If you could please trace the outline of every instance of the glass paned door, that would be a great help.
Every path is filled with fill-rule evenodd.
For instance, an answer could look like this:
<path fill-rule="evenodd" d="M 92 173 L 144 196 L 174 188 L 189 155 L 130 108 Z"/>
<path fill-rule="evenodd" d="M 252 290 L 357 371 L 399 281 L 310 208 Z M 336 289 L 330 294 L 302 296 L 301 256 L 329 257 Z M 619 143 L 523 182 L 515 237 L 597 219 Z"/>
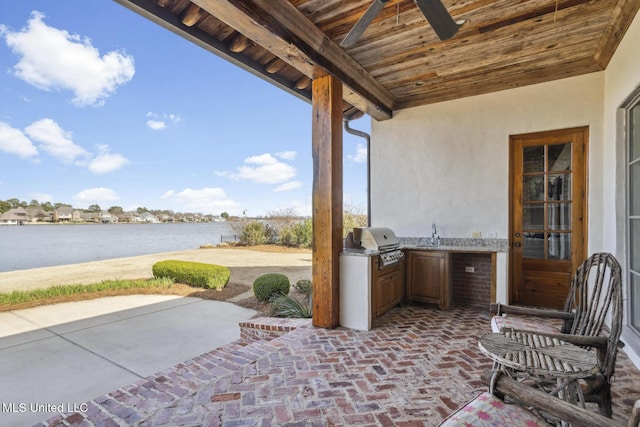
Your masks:
<path fill-rule="evenodd" d="M 510 303 L 547 307 L 562 307 L 567 296 L 571 277 L 576 268 L 583 261 L 586 235 L 585 226 L 586 200 L 584 196 L 586 188 L 586 167 L 585 148 L 588 135 L 588 128 L 569 129 L 514 136 L 511 137 L 510 204 Z"/>

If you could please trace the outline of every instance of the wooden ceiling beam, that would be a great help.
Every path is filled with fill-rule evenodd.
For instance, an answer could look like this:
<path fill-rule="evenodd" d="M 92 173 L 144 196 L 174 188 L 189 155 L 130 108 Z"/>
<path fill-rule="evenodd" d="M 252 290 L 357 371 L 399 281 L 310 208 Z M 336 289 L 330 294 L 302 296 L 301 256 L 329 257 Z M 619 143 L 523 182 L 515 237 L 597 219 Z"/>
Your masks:
<path fill-rule="evenodd" d="M 251 46 L 252 42 L 242 34 L 237 34 L 231 41 L 229 45 L 229 50 L 235 53 L 239 53 L 242 52 L 250 46 Z"/>
<path fill-rule="evenodd" d="M 345 86 L 343 93 L 344 99 L 351 104 L 364 111 L 376 120 L 385 120 L 392 117 L 394 99 L 391 93 L 386 89 L 340 47 L 330 39 L 301 12 L 287 0 L 191 0 L 198 6 L 278 57 L 311 79 L 330 73 L 341 80 Z"/>
<path fill-rule="evenodd" d="M 205 14 L 203 10 L 194 4 L 190 4 L 183 16 L 181 20 L 184 25 L 191 27 L 197 23 Z"/>
<path fill-rule="evenodd" d="M 196 25 L 189 27 L 183 24 L 180 17 L 168 9 L 159 5 L 158 0 L 113 0 L 149 20 L 169 30 L 191 42 L 254 75 L 259 77 L 281 89 L 307 102 L 311 102 L 311 91 L 307 89 L 302 90 L 295 87 L 295 83 L 278 74 L 267 74 L 264 69 L 264 63 L 247 56 L 243 52 L 254 45 L 251 41 L 245 47 L 239 47 L 244 42 L 240 41 L 235 45 L 237 52 L 231 50 L 229 45 L 234 43 L 224 38 L 220 39 L 215 37 L 210 33 L 203 31 L 200 27 L 209 20 L 216 20 L 211 16 L 206 16 Z M 172 0 L 165 0 L 164 4 L 169 5 Z M 230 35 L 234 31 L 229 29 Z"/>
<path fill-rule="evenodd" d="M 304 76 L 297 81 L 295 87 L 298 89 L 305 89 L 311 86 L 311 79 L 305 76 Z"/>
<path fill-rule="evenodd" d="M 276 57 L 276 58 L 268 63 L 265 67 L 265 71 L 269 73 L 269 74 L 273 74 L 281 70 L 286 64 L 284 61 L 279 58 Z"/>

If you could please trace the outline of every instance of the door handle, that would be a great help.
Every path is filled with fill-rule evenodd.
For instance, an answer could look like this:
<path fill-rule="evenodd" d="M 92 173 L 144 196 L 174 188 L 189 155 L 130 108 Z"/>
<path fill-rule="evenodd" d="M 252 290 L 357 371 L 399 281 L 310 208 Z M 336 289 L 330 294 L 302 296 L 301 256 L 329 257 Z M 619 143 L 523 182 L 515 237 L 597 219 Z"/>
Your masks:
<path fill-rule="evenodd" d="M 518 232 L 516 232 L 515 235 L 515 237 L 520 237 L 520 233 Z"/>
<path fill-rule="evenodd" d="M 521 243 L 519 242 L 515 242 L 514 245 L 516 247 L 520 247 L 521 245 Z"/>

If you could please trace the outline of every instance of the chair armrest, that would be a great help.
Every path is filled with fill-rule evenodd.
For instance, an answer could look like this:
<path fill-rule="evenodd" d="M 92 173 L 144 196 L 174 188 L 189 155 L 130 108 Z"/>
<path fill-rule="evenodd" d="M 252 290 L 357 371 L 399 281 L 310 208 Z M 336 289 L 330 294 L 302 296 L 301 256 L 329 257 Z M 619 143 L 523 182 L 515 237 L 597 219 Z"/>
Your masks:
<path fill-rule="evenodd" d="M 583 347 L 591 347 L 601 349 L 608 347 L 608 337 L 604 336 L 595 336 L 597 337 L 558 333 L 553 333 L 522 330 L 514 330 L 514 332 L 525 332 L 556 339 L 564 341 Z"/>
<path fill-rule="evenodd" d="M 559 419 L 575 425 L 580 425 L 596 427 L 611 427 L 618 426 L 622 427 L 624 424 L 616 423 L 616 421 L 599 414 L 569 403 L 535 388 L 519 382 L 503 374 L 499 374 L 493 385 L 495 390 L 520 402 L 526 406 L 530 406 L 536 409 L 549 414 Z M 490 385 L 492 381 L 493 371 L 489 370 L 484 370 L 481 376 L 482 382 L 486 385 Z"/>
<path fill-rule="evenodd" d="M 574 320 L 574 314 L 569 312 L 558 310 L 516 306 L 497 304 L 490 304 L 490 313 L 495 315 L 508 314 L 512 314 L 532 316 L 547 318 L 567 320 Z"/>

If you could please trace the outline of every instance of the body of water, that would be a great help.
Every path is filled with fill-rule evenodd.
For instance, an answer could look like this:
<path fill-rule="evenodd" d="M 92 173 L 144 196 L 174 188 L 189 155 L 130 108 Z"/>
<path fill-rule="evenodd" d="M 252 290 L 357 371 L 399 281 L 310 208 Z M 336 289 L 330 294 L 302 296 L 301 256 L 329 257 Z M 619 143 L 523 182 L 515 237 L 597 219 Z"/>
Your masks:
<path fill-rule="evenodd" d="M 68 224 L 0 226 L 0 272 L 61 265 L 166 252 L 195 249 L 205 244 L 217 244 L 221 242 L 221 236 L 230 236 L 235 233 L 228 222 L 208 222 L 204 223 L 115 224 Z"/>

